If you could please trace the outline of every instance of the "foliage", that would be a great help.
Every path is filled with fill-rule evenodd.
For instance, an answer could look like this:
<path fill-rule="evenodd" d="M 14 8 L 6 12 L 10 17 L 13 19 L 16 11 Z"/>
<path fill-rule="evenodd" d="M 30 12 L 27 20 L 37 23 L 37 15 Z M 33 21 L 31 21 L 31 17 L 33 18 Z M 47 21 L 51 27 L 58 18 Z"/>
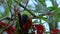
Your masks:
<path fill-rule="evenodd" d="M 36 17 L 45 21 L 48 22 L 48 20 L 49 18 L 47 17 L 46 19 L 45 17 L 42 17 L 46 15 L 46 16 L 49 16 L 48 12 L 50 11 L 53 12 L 53 16 L 52 17 L 53 17 L 53 19 L 55 19 L 55 21 L 57 21 L 57 22 L 60 21 L 60 8 L 58 8 L 57 4 L 58 5 L 57 3 L 56 4 L 54 0 L 50 0 L 52 2 L 53 6 L 52 7 L 46 7 L 45 0 L 38 0 L 38 3 L 37 0 L 35 0 L 37 2 L 37 4 L 35 4 L 35 8 L 36 8 L 36 10 L 32 10 L 28 7 L 28 8 L 26 8 L 28 6 L 24 7 L 24 4 L 23 4 L 24 2 L 26 3 L 26 2 L 25 2 L 26 0 L 6 0 L 6 2 L 5 1 L 2 1 L 3 3 L 1 3 L 1 5 L 6 3 L 6 6 L 5 6 L 5 12 L 3 13 L 0 12 L 1 15 L 0 15 L 0 20 L 1 18 L 6 17 L 6 16 L 9 17 L 9 13 L 11 11 L 13 15 L 14 14 L 14 10 L 15 8 L 22 7 L 25 9 L 21 11 L 21 8 L 19 8 L 19 10 L 21 12 L 21 14 L 27 14 L 30 17 L 36 18 Z M 16 27 L 18 31 L 18 24 L 16 23 Z M 39 15 L 35 15 L 35 13 L 38 13 Z M 44 15 L 40 14 L 39 13 L 43 13 Z M 15 3 L 16 5 L 12 4 Z M 36 20 L 34 22 L 37 22 Z M 45 15 L 44 13 L 46 13 Z M 53 22 L 51 24 L 53 24 Z M 28 2 L 27 5 L 28 5 Z M 16 7 L 16 6 L 18 6 Z M 12 8 L 12 7 L 14 7 Z M 31 12 L 29 13 L 29 12 Z M 35 17 L 35 16 L 37 16 Z M 12 19 L 13 19 L 14 17 Z M 49 22 L 51 22 L 49 21 Z M 21 4 L 21 5 L 20 4 Z M 22 6 L 23 5 L 23 6 Z M 11 10 L 12 9 L 12 10 Z M 12 16 L 12 15 L 11 15 Z"/>

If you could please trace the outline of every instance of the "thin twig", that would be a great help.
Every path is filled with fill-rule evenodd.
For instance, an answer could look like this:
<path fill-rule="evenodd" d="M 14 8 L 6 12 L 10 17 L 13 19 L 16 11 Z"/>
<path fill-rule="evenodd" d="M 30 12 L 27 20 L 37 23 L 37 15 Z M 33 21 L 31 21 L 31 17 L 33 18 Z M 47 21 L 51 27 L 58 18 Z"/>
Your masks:
<path fill-rule="evenodd" d="M 29 10 L 21 4 L 18 5 L 22 7 L 29 12 L 32 16 L 36 17 L 36 15 L 35 15 Z M 17 1 L 14 2 L 19 3 Z"/>
<path fill-rule="evenodd" d="M 29 0 L 25 0 L 26 4 L 25 7 L 27 7 Z"/>
<path fill-rule="evenodd" d="M 7 24 L 9 25 L 4 29 L 3 29 L 1 33 L 0 31 L 0 34 L 1 34 L 7 29 L 11 26 L 14 25 L 14 22 L 16 18 L 16 15 L 14 15 L 13 23 L 11 25 Z"/>
<path fill-rule="evenodd" d="M 10 22 L 13 16 L 12 16 L 11 6 L 9 6 L 9 4 L 7 3 L 10 10 L 10 13 L 11 13 L 11 19 L 9 20 L 8 25 L 10 24 Z M 4 28 L 4 30 L 2 32 L 0 32 L 0 34 L 2 34 L 8 27 L 10 27 L 10 26 L 7 26 L 6 28 Z M 7 1 L 8 2 L 8 1 Z M 11 25 L 12 26 L 12 25 Z"/>
<path fill-rule="evenodd" d="M 14 16 L 12 15 L 11 6 L 7 3 L 11 14 L 11 18 L 8 23 L 9 24 L 12 18 Z M 8 1 L 7 2 L 8 2 Z"/>

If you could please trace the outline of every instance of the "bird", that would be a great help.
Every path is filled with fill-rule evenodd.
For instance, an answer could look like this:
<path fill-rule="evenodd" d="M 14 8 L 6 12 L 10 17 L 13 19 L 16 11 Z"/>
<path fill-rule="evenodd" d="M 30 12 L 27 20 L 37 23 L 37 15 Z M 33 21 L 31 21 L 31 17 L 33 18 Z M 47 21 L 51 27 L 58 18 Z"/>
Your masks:
<path fill-rule="evenodd" d="M 28 34 L 28 30 L 31 28 L 32 24 L 32 19 L 27 16 L 28 15 L 23 14 L 21 17 L 21 24 L 20 22 L 21 26 L 20 24 L 22 30 L 27 34 Z"/>

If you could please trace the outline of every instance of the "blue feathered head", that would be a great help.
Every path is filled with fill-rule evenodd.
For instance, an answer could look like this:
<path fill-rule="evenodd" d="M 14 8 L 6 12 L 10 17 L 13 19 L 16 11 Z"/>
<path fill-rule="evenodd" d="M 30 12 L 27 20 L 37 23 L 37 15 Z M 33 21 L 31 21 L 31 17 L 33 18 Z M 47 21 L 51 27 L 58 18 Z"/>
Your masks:
<path fill-rule="evenodd" d="M 28 19 L 28 16 L 26 15 L 22 15 L 21 18 L 22 23 L 26 23 Z"/>

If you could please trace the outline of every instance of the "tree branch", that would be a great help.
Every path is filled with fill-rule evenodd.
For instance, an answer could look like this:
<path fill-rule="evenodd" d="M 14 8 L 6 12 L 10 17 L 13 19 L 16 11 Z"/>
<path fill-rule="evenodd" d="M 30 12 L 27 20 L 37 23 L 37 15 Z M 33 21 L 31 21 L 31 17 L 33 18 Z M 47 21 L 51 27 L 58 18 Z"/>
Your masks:
<path fill-rule="evenodd" d="M 32 16 L 37 17 L 36 15 L 35 15 L 29 10 L 21 4 L 18 5 L 20 6 L 29 12 Z M 19 3 L 17 1 L 14 2 Z"/>

